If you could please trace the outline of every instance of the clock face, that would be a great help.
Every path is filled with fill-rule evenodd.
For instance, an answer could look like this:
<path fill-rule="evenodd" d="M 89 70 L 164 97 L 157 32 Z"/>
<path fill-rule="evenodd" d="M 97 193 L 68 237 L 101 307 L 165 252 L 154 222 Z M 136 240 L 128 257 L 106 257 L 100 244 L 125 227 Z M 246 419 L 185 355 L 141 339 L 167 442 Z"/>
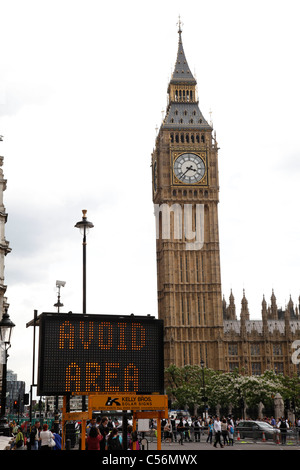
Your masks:
<path fill-rule="evenodd" d="M 191 153 L 185 153 L 176 158 L 174 165 L 174 172 L 176 176 L 182 183 L 189 184 L 193 184 L 197 183 L 204 177 L 205 173 L 205 165 L 203 160 L 198 155 Z"/>

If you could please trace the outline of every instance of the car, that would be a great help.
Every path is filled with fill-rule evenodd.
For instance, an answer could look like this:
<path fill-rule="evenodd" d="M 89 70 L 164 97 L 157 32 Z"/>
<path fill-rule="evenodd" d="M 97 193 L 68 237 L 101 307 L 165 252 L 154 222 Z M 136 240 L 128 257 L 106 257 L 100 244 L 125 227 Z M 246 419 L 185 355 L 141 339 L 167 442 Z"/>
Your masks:
<path fill-rule="evenodd" d="M 3 417 L 4 418 L 0 418 L 0 435 L 9 436 L 9 426 L 7 418 Z"/>
<path fill-rule="evenodd" d="M 247 438 L 251 438 L 255 440 L 261 440 L 264 438 L 267 440 L 275 440 L 277 435 L 280 434 L 280 430 L 267 423 L 263 421 L 241 420 L 236 426 L 236 434 L 239 433 L 241 439 Z"/>

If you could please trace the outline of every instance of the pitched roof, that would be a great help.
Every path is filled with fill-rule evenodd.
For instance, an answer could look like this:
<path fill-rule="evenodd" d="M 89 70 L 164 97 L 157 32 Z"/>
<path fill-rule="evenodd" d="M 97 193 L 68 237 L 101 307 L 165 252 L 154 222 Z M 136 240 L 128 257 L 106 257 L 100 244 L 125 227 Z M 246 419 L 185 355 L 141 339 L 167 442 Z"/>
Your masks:
<path fill-rule="evenodd" d="M 173 129 L 183 128 L 211 129 L 211 126 L 207 122 L 203 116 L 199 108 L 198 103 L 177 103 L 173 102 L 169 107 L 163 124 L 163 128 L 175 128 Z"/>
<path fill-rule="evenodd" d="M 196 100 L 196 85 L 197 83 L 191 72 L 186 59 L 183 47 L 181 35 L 181 28 L 179 25 L 179 38 L 177 58 L 173 74 L 169 84 L 168 92 L 170 93 L 170 85 L 192 85 L 193 93 L 193 99 L 177 99 L 173 96 L 174 101 L 170 100 L 165 117 L 162 124 L 162 128 L 167 129 L 174 129 L 213 130 L 210 124 L 205 120 Z"/>
<path fill-rule="evenodd" d="M 179 29 L 179 39 L 177 57 L 174 70 L 173 73 L 170 83 L 178 83 L 187 82 L 191 83 L 196 84 L 196 81 L 191 72 L 186 59 L 183 47 L 181 35 L 181 29 Z"/>

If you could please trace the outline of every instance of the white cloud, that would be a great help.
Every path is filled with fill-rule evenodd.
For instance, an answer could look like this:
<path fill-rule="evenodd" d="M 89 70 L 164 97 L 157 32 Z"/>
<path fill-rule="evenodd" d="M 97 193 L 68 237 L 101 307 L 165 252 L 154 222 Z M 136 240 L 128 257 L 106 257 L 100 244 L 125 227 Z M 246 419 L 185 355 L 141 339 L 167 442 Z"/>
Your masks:
<path fill-rule="evenodd" d="M 137 1 L 105 3 L 97 1 L 55 1 L 49 2 L 12 0 L 1 4 L 0 39 L 2 45 L 0 69 L 0 134 L 6 136 L 0 150 L 5 159 L 3 169 L 9 185 L 3 199 L 9 216 L 6 230 L 13 252 L 6 257 L 6 278 L 11 317 L 17 326 L 8 364 L 28 386 L 31 380 L 31 333 L 23 326 L 33 317 L 33 310 L 51 310 L 56 300 L 55 279 L 67 281 L 61 296 L 67 310 L 81 311 L 81 239 L 74 226 L 81 217 L 81 210 L 86 209 L 95 226 L 88 238 L 88 309 L 94 313 L 157 313 L 155 232 L 152 202 L 150 156 L 155 143 L 155 126 L 160 124 L 162 110 L 166 108 L 168 80 L 173 69 L 177 51 L 177 14 L 182 16 L 184 48 L 191 70 L 196 72 L 200 109 L 208 120 L 210 108 L 219 146 L 220 198 L 219 210 L 222 281 L 224 295 L 228 299 L 231 287 L 235 295 L 238 314 L 243 287 L 249 302 L 250 317 L 260 318 L 262 296 L 270 297 L 273 289 L 282 307 L 291 295 L 294 300 L 298 299 L 299 223 L 297 219 L 299 156 L 299 97 L 300 68 L 297 60 L 299 37 L 297 1 L 228 1 L 214 0 L 201 4 L 193 0 L 143 3 Z M 19 362 L 21 356 L 26 362 L 26 372 Z"/>

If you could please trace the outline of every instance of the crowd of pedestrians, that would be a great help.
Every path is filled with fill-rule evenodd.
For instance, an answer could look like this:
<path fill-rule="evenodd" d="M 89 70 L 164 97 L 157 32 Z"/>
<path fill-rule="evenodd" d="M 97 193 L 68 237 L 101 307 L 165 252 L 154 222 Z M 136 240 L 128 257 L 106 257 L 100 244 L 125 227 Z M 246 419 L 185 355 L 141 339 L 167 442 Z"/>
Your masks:
<path fill-rule="evenodd" d="M 37 420 L 30 428 L 27 428 L 28 423 L 25 422 L 20 426 L 13 421 L 10 425 L 10 433 L 11 437 L 10 446 L 10 450 L 29 450 L 38 451 L 61 450 L 62 439 L 61 432 L 55 433 L 53 428 L 49 429 L 48 424 L 42 424 Z M 123 449 L 122 440 L 122 433 L 116 419 L 113 423 L 111 418 L 104 416 L 101 418 L 92 418 L 88 423 L 86 428 L 85 445 L 85 450 L 96 450 L 103 451 L 107 450 L 111 451 Z M 139 450 L 139 445 L 137 432 L 135 432 L 130 424 L 127 428 L 127 449 L 134 449 Z"/>
<path fill-rule="evenodd" d="M 170 419 L 162 421 L 162 438 L 164 442 L 169 444 L 176 443 L 182 445 L 186 442 L 200 442 L 206 442 L 216 447 L 233 446 L 238 436 L 238 430 L 237 426 L 241 420 L 235 419 L 231 416 L 208 416 L 208 418 L 181 416 L 178 420 L 176 416 L 171 416 Z M 275 419 L 273 416 L 269 418 L 265 417 L 261 421 L 268 423 L 280 433 L 280 438 L 281 444 L 286 444 L 288 429 L 292 428 L 294 431 L 294 436 L 300 441 L 300 418 L 293 423 L 283 417 Z"/>
<path fill-rule="evenodd" d="M 124 449 L 122 432 L 121 431 L 120 424 L 117 419 L 113 420 L 106 416 L 96 418 L 94 416 L 86 427 L 86 441 L 85 446 L 86 450 L 97 450 L 104 451 L 106 450 L 111 451 L 120 450 Z M 136 431 L 133 431 L 132 425 L 128 425 L 126 439 L 127 441 L 126 446 L 128 450 L 139 450 L 140 446 L 139 447 L 138 435 Z"/>
<path fill-rule="evenodd" d="M 237 429 L 240 419 L 235 420 L 230 416 L 208 416 L 207 418 L 171 415 L 168 419 L 161 420 L 161 437 L 164 443 L 171 445 L 175 443 L 182 445 L 187 442 L 205 442 L 216 447 L 233 446 L 236 439 Z M 38 419 L 29 429 L 26 422 L 20 426 L 13 421 L 10 425 L 10 433 L 12 437 L 10 445 L 10 450 L 61 450 L 61 430 L 55 433 L 53 428 L 49 429 L 47 424 L 42 425 Z M 124 448 L 120 424 L 117 419 L 113 421 L 110 417 L 104 416 L 97 418 L 93 417 L 87 425 L 86 429 L 85 446 L 86 450 L 97 450 L 101 451 L 110 450 L 120 450 Z M 292 423 L 283 417 L 279 418 L 270 417 L 262 419 L 280 432 L 281 444 L 286 444 L 288 429 L 292 428 L 300 441 L 300 417 L 296 422 Z M 130 424 L 127 428 L 127 449 L 134 449 L 139 450 L 140 446 L 137 432 L 135 432 Z M 156 430 L 156 422 L 151 419 L 150 428 Z"/>
<path fill-rule="evenodd" d="M 42 426 L 38 419 L 32 426 L 28 428 L 28 422 L 23 422 L 20 426 L 14 421 L 10 423 L 10 434 L 11 438 L 10 445 L 10 450 L 43 450 L 41 451 L 50 450 L 61 450 L 61 437 L 60 433 L 55 433 L 53 429 L 49 430 L 48 424 L 44 423 Z"/>
<path fill-rule="evenodd" d="M 164 442 L 177 443 L 184 446 L 184 442 L 199 442 L 204 440 L 208 443 L 212 444 L 216 447 L 218 443 L 222 448 L 225 445 L 233 445 L 234 439 L 234 433 L 235 423 L 231 417 L 221 419 L 217 416 L 204 419 L 200 417 L 195 417 L 189 418 L 186 416 L 181 416 L 178 420 L 175 416 L 171 416 L 169 420 L 162 420 L 162 435 Z"/>

